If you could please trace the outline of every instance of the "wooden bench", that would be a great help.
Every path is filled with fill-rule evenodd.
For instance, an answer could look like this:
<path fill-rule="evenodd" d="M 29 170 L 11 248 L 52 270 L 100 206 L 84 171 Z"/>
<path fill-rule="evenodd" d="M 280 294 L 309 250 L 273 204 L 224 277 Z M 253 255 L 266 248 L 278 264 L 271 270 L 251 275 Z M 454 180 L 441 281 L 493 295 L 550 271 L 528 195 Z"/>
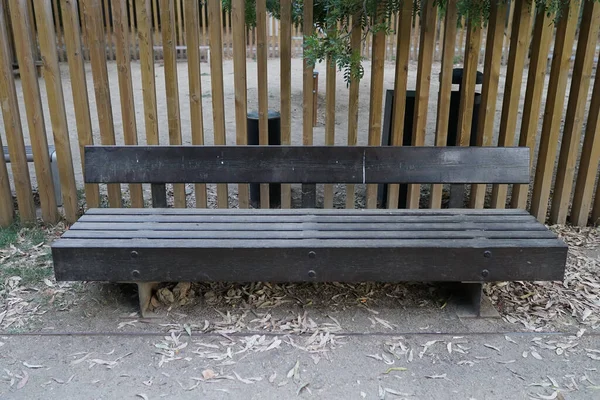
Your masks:
<path fill-rule="evenodd" d="M 529 152 L 527 148 L 394 147 L 188 146 L 91 146 L 85 148 L 85 181 L 91 183 L 151 183 L 154 209 L 107 208 L 90 210 L 52 245 L 56 280 L 134 282 L 138 284 L 141 312 L 146 314 L 156 282 L 232 281 L 241 282 L 262 281 L 285 282 L 319 281 L 362 282 L 438 281 L 461 282 L 478 317 L 483 283 L 493 281 L 524 281 L 563 280 L 568 247 L 526 211 L 513 209 L 421 209 L 417 210 L 309 209 L 168 209 L 164 183 L 454 183 L 529 183 Z"/>

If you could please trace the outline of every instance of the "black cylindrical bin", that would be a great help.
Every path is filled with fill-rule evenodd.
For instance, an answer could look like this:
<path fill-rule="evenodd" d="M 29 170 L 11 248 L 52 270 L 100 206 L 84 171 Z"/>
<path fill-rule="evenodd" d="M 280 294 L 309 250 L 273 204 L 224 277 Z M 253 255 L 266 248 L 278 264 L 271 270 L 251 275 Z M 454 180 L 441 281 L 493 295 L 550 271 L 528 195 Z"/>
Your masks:
<path fill-rule="evenodd" d="M 269 110 L 268 113 L 268 145 L 281 145 L 280 113 L 275 111 Z M 257 111 L 254 111 L 247 114 L 247 135 L 248 145 L 259 145 L 259 115 Z M 281 206 L 281 184 L 269 184 L 269 200 L 271 208 L 276 208 Z M 250 184 L 250 204 L 255 208 L 260 208 L 260 184 Z"/>
<path fill-rule="evenodd" d="M 451 92 L 450 107 L 450 113 L 448 122 L 447 139 L 447 146 L 455 146 L 457 137 L 458 125 L 458 118 L 461 94 L 460 85 L 459 90 Z M 413 120 L 416 92 L 413 90 L 406 90 L 406 97 L 405 114 L 402 146 L 410 146 L 412 140 Z M 383 128 L 382 131 L 382 146 L 391 146 L 392 132 L 392 124 L 394 97 L 394 90 L 388 89 L 386 93 Z M 479 109 L 481 102 L 481 94 L 476 92 L 474 95 L 474 100 L 470 141 L 470 146 L 476 146 L 476 137 Z M 388 185 L 380 184 L 378 192 L 378 202 L 383 208 L 387 207 L 387 189 Z M 400 191 L 398 208 L 406 208 L 406 198 L 408 185 L 400 184 Z M 463 72 L 462 68 L 456 68 L 453 70 L 452 83 L 461 85 Z M 481 84 L 483 81 L 483 74 L 477 70 L 476 84 Z"/>

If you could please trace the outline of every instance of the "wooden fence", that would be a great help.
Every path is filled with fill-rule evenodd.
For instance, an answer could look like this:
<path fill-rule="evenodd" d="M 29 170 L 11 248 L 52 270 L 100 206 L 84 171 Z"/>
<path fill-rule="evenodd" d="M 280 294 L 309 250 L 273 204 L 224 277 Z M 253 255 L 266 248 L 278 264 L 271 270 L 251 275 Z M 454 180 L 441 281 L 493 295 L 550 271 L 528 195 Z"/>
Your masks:
<path fill-rule="evenodd" d="M 117 57 L 117 42 L 118 38 L 117 15 L 120 1 L 102 0 L 101 14 L 105 38 L 107 60 L 115 61 Z M 185 0 L 174 0 L 176 59 L 187 59 L 187 33 Z M 140 60 L 140 46 L 138 35 L 137 2 L 133 0 L 122 0 L 127 2 L 123 16 L 124 28 L 129 29 L 130 54 L 131 60 Z M 67 61 L 66 31 L 62 18 L 63 12 L 60 0 L 52 0 L 52 5 L 58 58 L 60 62 Z M 154 55 L 157 60 L 163 58 L 163 40 L 161 32 L 162 23 L 160 9 L 161 1 L 151 0 L 150 17 Z M 268 58 L 278 58 L 280 54 L 280 21 L 268 13 L 266 24 L 266 43 Z M 206 2 L 199 0 L 198 33 L 202 59 L 209 56 L 209 20 Z M 231 12 L 223 11 L 221 16 L 223 51 L 223 58 L 233 58 L 233 20 Z M 386 37 L 386 47 L 385 58 L 388 62 L 395 60 L 399 15 L 392 15 L 390 22 L 392 33 Z M 412 20 L 410 60 L 417 61 L 418 53 L 420 19 L 419 15 L 414 15 Z M 434 60 L 440 61 L 442 56 L 444 33 L 444 19 L 438 19 L 435 29 L 435 45 Z M 302 57 L 303 35 L 300 26 L 292 25 L 292 57 Z M 254 59 L 257 55 L 257 27 L 248 27 L 246 33 L 247 56 Z M 464 53 L 466 26 L 463 20 L 455 41 L 457 55 Z M 372 36 L 367 33 L 367 39 L 361 47 L 361 54 L 366 58 L 370 58 L 372 53 Z M 86 31 L 82 29 L 83 59 L 89 61 L 89 39 Z M 506 24 L 504 33 L 505 37 L 503 49 L 504 55 L 508 56 L 508 43 L 510 39 L 510 24 Z M 35 19 L 31 7 L 29 16 L 35 35 Z M 483 63 L 484 47 L 480 53 L 480 63 Z M 16 55 L 13 50 L 12 55 L 16 64 Z M 10 48 L 14 50 L 14 42 Z M 79 3 L 83 0 L 74 0 Z M 80 4 L 78 10 L 82 9 Z"/>
<path fill-rule="evenodd" d="M 0 0 L 0 102 L 4 124 L 0 139 L 9 146 L 10 164 L 0 159 L 0 224 L 6 226 L 14 220 L 15 200 L 21 222 L 36 220 L 36 201 L 40 205 L 42 219 L 51 224 L 59 219 L 48 146 L 50 132 L 56 149 L 64 216 L 70 222 L 77 220 L 79 195 L 76 174 L 83 146 L 94 143 L 154 144 L 247 144 L 247 113 L 252 102 L 259 110 L 259 144 L 268 144 L 267 109 L 279 109 L 281 117 L 281 144 L 313 145 L 315 138 L 327 145 L 355 145 L 362 141 L 381 146 L 384 116 L 390 117 L 390 145 L 402 145 L 406 137 L 403 121 L 411 120 L 412 132 L 406 132 L 412 145 L 448 145 L 449 120 L 456 117 L 456 145 L 470 145 L 472 133 L 477 146 L 529 146 L 532 156 L 532 185 L 473 185 L 468 192 L 470 207 L 527 207 L 541 221 L 585 225 L 600 219 L 600 184 L 596 190 L 600 149 L 600 79 L 594 79 L 600 23 L 600 2 L 572 2 L 555 27 L 552 15 L 536 12 L 528 0 L 492 4 L 489 23 L 482 28 L 467 21 L 457 30 L 457 1 L 451 0 L 442 19 L 430 1 L 415 19 L 411 2 L 405 1 L 402 11 L 393 17 L 396 34 L 387 36 L 381 32 L 362 41 L 360 32 L 352 33 L 351 46 L 369 57 L 365 81 L 371 86 L 365 94 L 364 82 L 351 82 L 347 87 L 338 83 L 339 74 L 328 61 L 322 69 L 325 75 L 324 129 L 314 127 L 313 67 L 305 60 L 297 69 L 293 57 L 301 53 L 302 35 L 312 33 L 312 0 L 304 0 L 304 24 L 308 31 L 301 33 L 292 24 L 290 2 L 281 0 L 280 21 L 269 18 L 264 0 L 256 0 L 258 25 L 250 31 L 244 27 L 244 0 L 233 0 L 232 12 L 224 14 L 219 1 L 140 0 L 120 1 L 96 0 Z M 87 207 L 99 207 L 105 194 L 110 207 L 122 206 L 124 198 L 133 206 L 141 207 L 148 196 L 141 185 L 100 187 L 90 184 L 83 186 Z M 400 196 L 406 196 L 407 207 L 442 207 L 446 192 L 439 184 L 425 190 L 419 185 L 409 185 L 406 195 L 397 185 L 389 186 L 385 203 L 391 208 L 398 207 Z M 215 196 L 204 184 L 189 188 L 175 184 L 172 205 L 185 208 L 192 199 L 197 207 L 206 207 Z M 323 207 L 341 206 L 355 207 L 359 188 L 349 184 L 337 191 L 327 184 L 323 192 Z M 236 190 L 220 184 L 216 189 L 216 207 L 249 206 L 249 189 L 243 184 Z M 384 88 L 405 94 L 415 73 L 413 115 L 407 113 L 409 97 L 397 96 L 392 107 L 384 113 Z M 453 67 L 464 68 L 457 112 L 452 112 Z M 378 207 L 378 188 L 369 184 L 365 193 L 365 207 Z M 282 185 L 281 207 L 292 206 L 291 185 Z M 27 163 L 26 144 L 32 145 L 36 189 Z M 483 61 L 482 93 L 476 94 L 476 71 Z M 276 80 L 267 62 L 269 57 L 279 57 Z M 360 99 L 367 98 L 368 117 L 360 118 Z M 385 79 L 386 66 L 395 65 L 391 87 Z M 232 95 L 226 97 L 225 82 L 233 80 Z M 262 203 L 266 206 L 268 187 L 261 187 Z M 231 71 L 225 69 L 227 56 L 233 59 Z M 342 114 L 338 109 L 342 98 L 347 107 Z M 250 81 L 256 82 L 257 91 L 248 90 Z M 230 113 L 236 113 L 233 123 L 225 119 Z M 183 70 L 177 59 L 188 59 Z M 207 56 L 209 64 L 200 63 Z M 256 75 L 248 76 L 251 67 Z"/>

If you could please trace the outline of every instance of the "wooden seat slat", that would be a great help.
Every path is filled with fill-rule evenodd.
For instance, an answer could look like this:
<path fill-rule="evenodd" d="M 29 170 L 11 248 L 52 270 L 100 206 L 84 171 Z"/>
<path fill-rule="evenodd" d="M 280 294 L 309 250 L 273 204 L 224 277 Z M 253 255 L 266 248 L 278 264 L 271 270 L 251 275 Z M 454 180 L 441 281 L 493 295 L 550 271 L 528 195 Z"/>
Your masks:
<path fill-rule="evenodd" d="M 369 230 L 382 231 L 386 230 L 397 231 L 421 231 L 452 230 L 456 231 L 473 230 L 512 231 L 518 230 L 523 231 L 533 231 L 548 230 L 542 225 L 535 222 L 519 223 L 517 228 L 516 223 L 478 223 L 474 222 L 422 223 L 413 223 L 409 224 L 392 222 L 392 223 L 381 222 L 377 223 L 331 223 L 327 224 L 305 223 L 303 227 L 299 227 L 297 223 L 280 223 L 276 224 L 268 223 L 237 223 L 233 222 L 227 223 L 176 223 L 136 222 L 126 223 L 104 222 L 86 222 L 85 224 L 77 223 L 71 227 L 71 230 L 148 230 L 167 231 L 190 230 L 194 231 L 201 230 L 222 230 L 253 231 L 276 230 L 284 231 L 308 229 L 331 230 Z"/>
<path fill-rule="evenodd" d="M 180 230 L 176 231 L 136 230 L 121 231 L 113 230 L 71 230 L 64 233 L 63 238 L 112 239 L 146 238 L 151 239 L 228 239 L 247 240 L 270 239 L 305 239 L 309 238 L 328 239 L 338 238 L 343 239 L 441 239 L 446 238 L 457 239 L 486 238 L 491 240 L 496 239 L 538 239 L 542 238 L 555 239 L 555 235 L 551 232 L 543 230 L 535 231 L 484 231 L 478 230 L 456 231 L 374 231 L 342 231 L 338 230 L 324 231 L 295 230 L 291 231 L 232 231 L 224 230 L 220 231 L 203 229 L 194 231 L 186 231 Z"/>
<path fill-rule="evenodd" d="M 381 215 L 353 215 L 349 214 L 344 216 L 326 215 L 327 216 L 315 215 L 289 216 L 266 215 L 262 216 L 244 215 L 158 215 L 134 215 L 112 216 L 108 217 L 100 215 L 83 215 L 78 222 L 104 222 L 127 223 L 139 222 L 168 223 L 180 223 L 184 224 L 195 223 L 269 223 L 273 224 L 284 223 L 316 223 L 320 224 L 335 223 L 345 223 L 349 224 L 365 222 L 376 223 L 388 223 L 392 222 L 409 224 L 414 223 L 446 223 L 455 222 L 492 223 L 507 222 L 523 223 L 536 221 L 534 216 L 528 215 L 503 216 L 471 215 L 406 216 L 392 215 L 387 216 Z"/>

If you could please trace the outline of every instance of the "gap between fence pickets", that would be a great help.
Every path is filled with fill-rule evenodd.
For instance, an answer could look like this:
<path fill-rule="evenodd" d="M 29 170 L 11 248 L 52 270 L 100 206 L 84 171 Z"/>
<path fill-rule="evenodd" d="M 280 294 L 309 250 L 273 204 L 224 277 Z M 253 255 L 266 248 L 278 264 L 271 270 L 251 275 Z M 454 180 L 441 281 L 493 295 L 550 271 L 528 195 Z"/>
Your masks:
<path fill-rule="evenodd" d="M 363 152 L 363 157 L 362 174 L 362 183 L 365 184 L 366 178 L 366 149 L 364 149 Z"/>

